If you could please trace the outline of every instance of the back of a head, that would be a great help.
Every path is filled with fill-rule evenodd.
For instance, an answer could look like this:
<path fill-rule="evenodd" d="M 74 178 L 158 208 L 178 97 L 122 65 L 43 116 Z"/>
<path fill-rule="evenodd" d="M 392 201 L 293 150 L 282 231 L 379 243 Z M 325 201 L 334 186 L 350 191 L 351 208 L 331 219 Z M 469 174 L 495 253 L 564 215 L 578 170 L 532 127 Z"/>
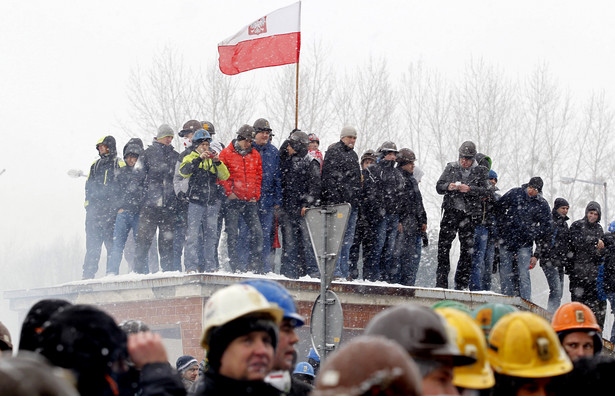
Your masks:
<path fill-rule="evenodd" d="M 19 350 L 36 351 L 40 346 L 40 334 L 42 331 L 44 323 L 55 313 L 64 309 L 72 305 L 70 302 L 59 299 L 45 299 L 36 303 L 31 307 L 24 320 L 21 331 L 20 336 Z"/>
<path fill-rule="evenodd" d="M 26 352 L 14 357 L 0 359 L 0 395 L 5 396 L 78 396 L 78 392 L 70 383 L 66 377 L 66 372 L 59 368 L 49 365 L 40 355 Z"/>
<path fill-rule="evenodd" d="M 421 394 L 421 379 L 418 368 L 400 345 L 383 337 L 371 336 L 358 336 L 345 344 L 328 358 L 323 365 L 317 378 L 313 396 L 326 396 L 341 395 L 356 396 L 368 394 L 373 395 L 405 395 L 412 396 Z"/>
<path fill-rule="evenodd" d="M 13 345 L 11 336 L 9 331 L 6 327 L 1 321 L 0 324 L 0 351 L 12 351 L 13 349 Z"/>

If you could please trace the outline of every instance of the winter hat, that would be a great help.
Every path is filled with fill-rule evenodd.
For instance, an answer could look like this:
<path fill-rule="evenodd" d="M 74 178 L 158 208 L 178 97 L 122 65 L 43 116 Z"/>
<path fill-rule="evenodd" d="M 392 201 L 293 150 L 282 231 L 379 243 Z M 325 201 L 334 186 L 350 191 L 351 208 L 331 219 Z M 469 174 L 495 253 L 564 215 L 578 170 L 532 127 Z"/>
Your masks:
<path fill-rule="evenodd" d="M 464 142 L 463 142 L 459 149 L 459 157 L 472 158 L 476 156 L 477 152 L 475 144 L 471 141 L 466 141 Z"/>
<path fill-rule="evenodd" d="M 198 361 L 192 356 L 188 355 L 183 355 L 178 358 L 176 362 L 176 369 L 180 374 L 187 369 L 194 365 L 198 365 Z"/>
<path fill-rule="evenodd" d="M 196 132 L 197 130 L 202 128 L 202 123 L 196 120 L 189 120 L 183 125 L 182 130 L 177 134 L 181 137 L 185 137 L 187 134 Z"/>
<path fill-rule="evenodd" d="M 19 350 L 34 351 L 41 346 L 40 339 L 40 335 L 43 329 L 44 323 L 54 314 L 72 305 L 70 302 L 59 299 L 45 299 L 38 302 L 31 307 L 24 320 L 20 335 Z"/>
<path fill-rule="evenodd" d="M 103 376 L 111 370 L 111 364 L 127 355 L 126 347 L 127 339 L 126 335 L 117 325 L 111 316 L 96 307 L 88 305 L 73 305 L 52 315 L 45 324 L 42 331 L 40 353 L 48 359 L 54 365 L 75 370 L 81 374 L 97 373 L 96 375 Z"/>
<path fill-rule="evenodd" d="M 494 170 L 490 170 L 488 175 L 488 179 L 495 179 L 496 181 L 498 180 L 498 176 L 496 172 Z"/>
<path fill-rule="evenodd" d="M 11 351 L 13 348 L 13 346 L 10 333 L 8 329 L 6 328 L 2 322 L 0 322 L 0 351 Z"/>
<path fill-rule="evenodd" d="M 237 135 L 237 139 L 238 141 L 245 140 L 252 140 L 255 133 L 255 131 L 253 127 L 247 124 L 245 124 L 238 130 Z"/>
<path fill-rule="evenodd" d="M 357 137 L 357 131 L 354 127 L 350 126 L 344 126 L 341 131 L 340 136 L 340 138 L 349 137 Z"/>
<path fill-rule="evenodd" d="M 170 136 L 173 137 L 174 135 L 173 129 L 167 124 L 163 124 L 158 127 L 156 138 L 159 139 Z"/>
<path fill-rule="evenodd" d="M 532 187 L 538 190 L 539 193 L 543 192 L 542 191 L 543 183 L 543 179 L 542 181 L 541 177 L 536 176 L 531 178 L 528 184 L 528 187 Z"/>
<path fill-rule="evenodd" d="M 273 319 L 268 315 L 251 314 L 251 315 L 242 316 L 223 325 L 213 328 L 209 336 L 208 343 L 207 359 L 210 367 L 217 372 L 220 367 L 222 355 L 230 343 L 234 340 L 239 337 L 255 331 L 266 331 L 271 337 L 273 347 L 275 348 L 277 344 L 277 327 Z"/>
<path fill-rule="evenodd" d="M 138 157 L 142 154 L 143 150 L 143 143 L 141 139 L 139 138 L 131 138 L 128 142 L 124 147 L 123 152 L 123 158 L 125 158 L 129 155 L 132 155 Z"/>
<path fill-rule="evenodd" d="M 557 210 L 559 208 L 565 206 L 569 206 L 569 204 L 567 200 L 563 198 L 559 197 L 560 198 L 556 198 L 554 202 L 553 210 Z"/>

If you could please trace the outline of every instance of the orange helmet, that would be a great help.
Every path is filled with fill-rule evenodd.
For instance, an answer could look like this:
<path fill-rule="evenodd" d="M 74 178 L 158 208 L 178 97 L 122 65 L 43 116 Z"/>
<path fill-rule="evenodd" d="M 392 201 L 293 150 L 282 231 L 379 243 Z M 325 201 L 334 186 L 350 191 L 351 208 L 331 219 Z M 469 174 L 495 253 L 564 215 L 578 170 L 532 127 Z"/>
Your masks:
<path fill-rule="evenodd" d="M 568 330 L 594 331 L 601 332 L 601 329 L 594 314 L 589 307 L 579 302 L 570 302 L 559 307 L 553 316 L 552 321 L 552 327 L 557 333 Z"/>

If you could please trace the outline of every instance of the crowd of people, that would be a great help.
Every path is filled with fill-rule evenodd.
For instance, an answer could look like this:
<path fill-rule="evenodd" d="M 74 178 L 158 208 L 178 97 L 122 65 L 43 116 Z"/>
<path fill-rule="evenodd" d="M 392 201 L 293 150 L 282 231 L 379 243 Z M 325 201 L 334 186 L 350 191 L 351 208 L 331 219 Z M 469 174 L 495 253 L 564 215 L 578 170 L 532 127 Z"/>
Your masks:
<path fill-rule="evenodd" d="M 278 149 L 271 143 L 273 132 L 268 120 L 262 118 L 240 127 L 228 147 L 216 140 L 212 122 L 189 120 L 178 133 L 185 149 L 180 154 L 171 146 L 175 133 L 166 123 L 160 126 L 149 148 L 138 138 L 130 139 L 123 149 L 123 157 L 118 159 L 115 138 L 104 136 L 96 145 L 100 158 L 91 166 L 86 185 L 86 254 L 83 267 L 83 279 L 92 279 L 97 272 L 103 243 L 107 250 L 106 274 L 118 274 L 124 250 L 132 272 L 145 273 L 158 271 L 213 272 L 221 269 L 218 253 L 223 228 L 225 232 L 228 263 L 233 272 L 272 273 L 275 249 L 282 249 L 279 273 L 290 278 L 320 275 L 304 216 L 307 209 L 318 206 L 350 203 L 351 209 L 335 271 L 337 279 L 382 281 L 414 287 L 423 245 L 427 245 L 427 217 L 419 187 L 422 172 L 415 168 L 416 156 L 410 148 L 398 148 L 394 142 L 384 141 L 377 150 L 367 150 L 359 157 L 354 148 L 358 132 L 353 126 L 342 127 L 339 141 L 329 146 L 323 155 L 317 135 L 294 129 Z M 572 299 L 589 305 L 603 323 L 607 298 L 615 301 L 615 277 L 607 276 L 615 271 L 615 236 L 602 234 L 600 204 L 588 202 L 585 217 L 567 226 L 569 203 L 562 196 L 554 200 L 553 209 L 542 196 L 543 180 L 535 175 L 528 183 L 500 195 L 497 174 L 491 167 L 491 158 L 479 152 L 473 141 L 462 142 L 457 160 L 447 164 L 436 184 L 436 191 L 443 196 L 437 251 L 436 287 L 475 291 L 492 289 L 492 273 L 499 270 L 501 293 L 531 300 L 530 270 L 539 262 L 549 285 L 548 311 L 554 312 L 562 300 L 565 273 L 569 275 Z M 453 285 L 449 285 L 452 244 L 457 235 L 461 246 Z M 135 253 L 129 256 L 127 247 L 131 231 Z M 157 247 L 160 257 L 151 253 Z"/>
<path fill-rule="evenodd" d="M 255 279 L 229 285 L 214 292 L 205 303 L 201 343 L 205 356 L 200 362 L 193 356 L 180 356 L 172 367 L 160 336 L 139 320 L 126 320 L 119 324 L 101 309 L 89 305 L 73 304 L 63 300 L 41 300 L 31 307 L 23 322 L 18 348 L 14 348 L 9 331 L 0 322 L 0 394 L 10 396 L 47 396 L 226 395 L 310 395 L 314 396 L 479 395 L 508 396 L 601 394 L 611 390 L 610 380 L 615 372 L 615 359 L 604 354 L 601 327 L 591 309 L 578 301 L 564 304 L 557 309 L 550 323 L 536 314 L 503 304 L 487 303 L 472 310 L 460 302 L 443 300 L 430 307 L 410 302 L 385 309 L 371 318 L 362 333 L 344 342 L 321 363 L 318 352 L 312 348 L 306 361 L 298 362 L 296 329 L 305 323 L 290 294 L 280 283 L 267 279 Z"/>

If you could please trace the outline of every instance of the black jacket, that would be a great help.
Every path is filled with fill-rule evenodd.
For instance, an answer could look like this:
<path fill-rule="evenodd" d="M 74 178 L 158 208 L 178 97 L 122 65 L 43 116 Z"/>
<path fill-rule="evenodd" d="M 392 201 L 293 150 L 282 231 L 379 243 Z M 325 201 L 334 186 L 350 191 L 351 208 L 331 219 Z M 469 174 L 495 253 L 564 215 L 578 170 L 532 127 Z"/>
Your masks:
<path fill-rule="evenodd" d="M 401 214 L 403 196 L 405 180 L 400 170 L 394 167 L 396 161 L 381 161 L 369 167 L 370 177 L 364 181 L 364 207 L 368 215 L 374 217 L 373 220 L 378 221 L 386 214 Z"/>
<path fill-rule="evenodd" d="M 317 160 L 306 153 L 301 153 L 290 156 L 287 149 L 289 142 L 285 141 L 280 148 L 279 152 L 280 156 L 280 165 L 282 193 L 282 205 L 285 209 L 290 210 L 298 214 L 303 207 L 313 207 L 320 204 L 321 184 L 320 164 Z"/>
<path fill-rule="evenodd" d="M 461 210 L 466 214 L 477 218 L 481 216 L 482 212 L 482 199 L 488 196 L 492 191 L 491 183 L 488 180 L 488 168 L 474 163 L 470 169 L 468 177 L 464 180 L 463 175 L 462 168 L 458 160 L 454 162 L 448 163 L 436 184 L 436 190 L 440 195 L 444 195 L 442 206 L 442 210 L 449 210 L 454 209 Z M 464 193 L 456 190 L 452 191 L 448 190 L 449 184 L 459 182 L 470 186 L 470 192 Z"/>
<path fill-rule="evenodd" d="M 547 247 L 544 251 L 538 251 L 538 256 L 541 260 L 541 265 L 545 264 L 559 268 L 565 268 L 566 265 L 569 259 L 568 255 L 571 247 L 570 234 L 567 222 L 569 220 L 568 216 L 562 216 L 555 208 L 552 210 L 553 228 L 553 232 L 551 240 Z"/>
<path fill-rule="evenodd" d="M 100 210 L 111 212 L 115 211 L 116 204 L 114 195 L 117 191 L 117 176 L 119 173 L 120 167 L 124 166 L 124 162 L 117 158 L 116 142 L 113 136 L 106 136 L 98 142 L 105 145 L 109 148 L 109 153 L 102 156 L 90 166 L 90 171 L 85 186 L 85 207 L 89 210 L 93 208 Z"/>
<path fill-rule="evenodd" d="M 603 230 L 600 224 L 601 209 L 598 203 L 592 201 L 587 205 L 584 218 L 576 221 L 570 226 L 571 248 L 571 266 L 566 266 L 566 270 L 571 274 L 578 276 L 582 276 L 588 279 L 597 279 L 598 273 L 598 266 L 600 265 L 603 252 L 597 249 L 597 243 L 603 236 Z M 599 215 L 598 221 L 591 223 L 587 220 L 587 214 L 590 210 L 594 210 L 598 211 Z"/>
<path fill-rule="evenodd" d="M 209 370 L 200 378 L 195 391 L 189 395 L 198 396 L 240 396 L 244 395 L 255 396 L 280 396 L 283 394 L 272 386 L 262 381 L 247 381 L 235 380 L 213 372 Z"/>
<path fill-rule="evenodd" d="M 139 161 L 142 171 L 143 182 L 145 190 L 145 195 L 144 206 L 151 206 L 164 207 L 172 209 L 175 208 L 176 198 L 173 186 L 173 179 L 175 167 L 178 160 L 179 154 L 170 146 L 163 145 L 154 139 L 153 143 L 144 151 L 143 155 L 139 157 Z"/>
<path fill-rule="evenodd" d="M 604 263 L 604 275 L 603 288 L 605 293 L 615 293 L 615 232 L 609 232 L 603 235 L 603 240 L 605 244 Z"/>
<path fill-rule="evenodd" d="M 402 193 L 402 201 L 400 222 L 402 222 L 404 231 L 410 234 L 419 235 L 421 232 L 421 227 L 423 224 L 427 224 L 427 218 L 423 203 L 422 196 L 417 182 L 413 175 L 409 172 L 400 168 L 401 173 L 405 179 L 405 184 Z"/>
<path fill-rule="evenodd" d="M 322 198 L 323 204 L 328 205 L 344 203 L 350 203 L 353 208 L 358 208 L 361 192 L 361 173 L 358 156 L 354 149 L 348 147 L 341 140 L 329 147 L 325 154 L 322 170 Z"/>

